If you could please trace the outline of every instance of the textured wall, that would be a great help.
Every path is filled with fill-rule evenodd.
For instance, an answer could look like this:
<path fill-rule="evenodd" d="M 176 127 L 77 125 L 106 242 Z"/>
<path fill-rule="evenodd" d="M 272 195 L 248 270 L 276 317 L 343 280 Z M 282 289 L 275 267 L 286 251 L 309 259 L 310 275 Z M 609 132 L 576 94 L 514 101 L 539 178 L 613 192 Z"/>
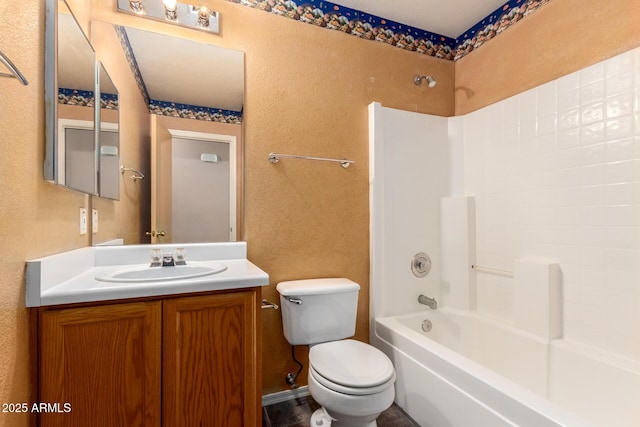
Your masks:
<path fill-rule="evenodd" d="M 91 11 L 95 19 L 159 31 L 244 51 L 246 72 L 244 122 L 245 165 L 244 230 L 242 238 L 248 242 L 250 259 L 270 274 L 271 285 L 263 289 L 263 296 L 273 301 L 279 299 L 275 287 L 278 281 L 327 276 L 345 276 L 361 284 L 357 338 L 368 340 L 368 286 L 369 264 L 368 229 L 368 150 L 367 105 L 375 100 L 386 106 L 446 116 L 453 115 L 453 63 L 397 49 L 391 46 L 366 41 L 224 1 L 213 1 L 209 4 L 222 14 L 221 36 L 186 30 L 112 12 L 112 1 L 96 0 Z M 280 312 L 269 310 L 263 313 L 264 351 L 264 393 L 285 389 L 284 374 L 298 368 L 290 359 L 290 348 L 282 336 Z M 357 163 L 346 171 L 336 164 L 285 160 L 277 165 L 270 164 L 266 158 L 271 151 L 326 157 L 351 158 Z M 415 86 L 412 81 L 414 74 L 433 74 L 439 82 L 434 90 Z M 298 348 L 299 355 L 304 361 L 306 349 Z M 301 383 L 307 383 L 305 371 Z"/>
<path fill-rule="evenodd" d="M 0 403 L 28 402 L 30 389 L 29 376 L 29 365 L 31 357 L 28 346 L 28 314 L 24 299 L 24 269 L 26 260 L 89 245 L 91 241 L 91 235 L 79 236 L 79 207 L 91 208 L 91 201 L 88 196 L 45 182 L 43 176 L 45 138 L 44 65 L 44 37 L 45 1 L 39 0 L 17 7 L 11 2 L 1 2 L 0 16 L 11 18 L 0 33 L 0 47 L 23 73 L 29 82 L 29 86 L 23 86 L 15 79 L 0 78 L 0 132 L 4 145 L 0 153 L 0 225 L 0 369 Z M 141 207 L 127 208 L 127 199 L 109 204 L 118 205 L 134 217 L 129 220 L 114 217 L 111 222 L 119 221 L 118 236 L 137 236 L 137 230 L 144 219 L 138 213 Z M 0 413 L 0 426 L 14 426 L 27 425 L 27 415 Z M 140 140 L 140 136 L 130 134 L 133 148 Z M 140 123 L 130 127 L 137 132 L 145 125 Z M 106 215 L 104 224 L 106 229 L 112 228 Z"/>
<path fill-rule="evenodd" d="M 537 11 L 455 63 L 455 115 L 462 115 L 560 77 L 640 45 L 640 10 L 637 0 L 617 0 L 606 2 L 595 0 L 553 0 Z"/>
<path fill-rule="evenodd" d="M 221 36 L 186 31 L 190 38 L 246 51 L 245 166 L 245 238 L 249 243 L 249 257 L 269 273 L 273 284 L 264 290 L 265 297 L 276 300 L 275 284 L 282 280 L 333 275 L 345 276 L 362 283 L 357 338 L 367 340 L 368 290 L 368 245 L 367 104 L 376 100 L 389 107 L 447 116 L 454 114 L 454 63 L 419 55 L 285 19 L 229 2 L 212 0 L 208 3 L 223 14 Z M 29 396 L 27 311 L 24 307 L 24 260 L 90 244 L 88 240 L 77 235 L 78 207 L 90 205 L 86 196 L 45 183 L 42 179 L 44 152 L 44 98 L 43 94 L 44 0 L 16 7 L 10 2 L 0 3 L 0 16 L 11 17 L 11 23 L 0 34 L 0 46 L 31 81 L 27 88 L 10 79 L 0 79 L 0 130 L 5 143 L 0 154 L 0 212 L 1 228 L 0 299 L 0 402 L 23 401 Z M 638 11 L 632 0 L 603 3 L 594 1 L 556 0 L 456 64 L 456 103 L 462 114 L 638 45 Z M 294 369 L 287 345 L 282 337 L 279 311 L 264 312 L 264 393 L 285 389 L 283 374 Z M 121 234 L 117 227 L 135 227 L 122 231 L 134 239 L 148 220 L 144 210 L 115 209 L 115 203 L 128 203 L 126 198 L 120 202 L 92 201 L 105 215 L 105 238 Z M 265 159 L 270 151 L 325 156 L 350 157 L 358 162 L 347 171 L 331 164 L 290 161 L 271 166 Z M 111 0 L 92 0 L 91 11 L 95 19 L 134 25 L 141 19 L 115 15 Z M 148 131 L 143 122 L 131 122 L 129 140 L 139 144 L 128 157 L 143 166 Z M 434 74 L 439 84 L 432 90 L 412 85 L 413 74 Z M 25 425 L 26 417 L 1 415 L 0 425 Z M 179 33 L 181 29 L 151 22 L 146 28 Z M 565 49 L 560 51 L 550 33 L 562 38 Z M 527 78 L 508 79 L 520 71 Z M 503 42 L 510 50 L 498 48 Z"/>
<path fill-rule="evenodd" d="M 16 79 L 0 78 L 0 134 L 3 142 L 0 152 L 0 394 L 0 403 L 29 402 L 29 382 L 28 315 L 24 298 L 24 263 L 27 259 L 88 245 L 88 236 L 78 236 L 78 208 L 88 206 L 87 196 L 57 187 L 43 181 L 44 147 L 44 76 L 43 72 L 44 54 L 44 2 L 29 2 L 17 8 L 13 2 L 1 2 L 0 16 L 11 17 L 11 22 L 22 25 L 7 24 L 0 32 L 0 47 L 22 72 L 30 83 L 24 87 Z M 26 425 L 27 416 L 0 413 L 0 424 L 9 426 Z"/>

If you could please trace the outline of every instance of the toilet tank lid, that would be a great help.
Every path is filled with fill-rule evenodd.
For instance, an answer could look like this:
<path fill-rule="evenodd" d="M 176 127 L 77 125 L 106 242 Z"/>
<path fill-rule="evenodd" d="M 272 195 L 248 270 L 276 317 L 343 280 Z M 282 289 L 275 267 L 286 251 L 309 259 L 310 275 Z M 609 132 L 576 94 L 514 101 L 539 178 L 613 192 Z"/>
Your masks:
<path fill-rule="evenodd" d="M 320 278 L 316 279 L 310 279 L 280 282 L 276 288 L 279 293 L 284 296 L 292 296 L 317 295 L 333 293 L 338 293 L 358 291 L 360 289 L 360 285 L 346 278 Z"/>

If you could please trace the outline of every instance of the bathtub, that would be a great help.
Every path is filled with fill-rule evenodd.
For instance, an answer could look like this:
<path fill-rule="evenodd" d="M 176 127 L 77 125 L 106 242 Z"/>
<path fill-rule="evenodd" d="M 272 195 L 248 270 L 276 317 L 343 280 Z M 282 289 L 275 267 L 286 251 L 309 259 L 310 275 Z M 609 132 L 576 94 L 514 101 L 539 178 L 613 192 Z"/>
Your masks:
<path fill-rule="evenodd" d="M 443 309 L 423 311 L 407 315 L 375 319 L 372 325 L 371 343 L 389 355 L 396 369 L 396 403 L 423 427 L 482 427 L 523 426 L 539 427 L 640 426 L 640 374 L 634 365 L 625 365 L 623 361 L 609 360 L 606 356 L 559 340 L 547 341 L 471 312 Z M 426 319 L 431 323 L 431 330 L 425 333 L 421 326 Z"/>

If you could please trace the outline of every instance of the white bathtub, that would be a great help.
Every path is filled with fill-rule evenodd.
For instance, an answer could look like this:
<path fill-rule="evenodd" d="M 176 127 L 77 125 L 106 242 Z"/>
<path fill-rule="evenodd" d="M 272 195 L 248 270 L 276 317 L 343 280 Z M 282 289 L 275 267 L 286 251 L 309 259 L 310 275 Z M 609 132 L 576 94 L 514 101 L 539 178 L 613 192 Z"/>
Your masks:
<path fill-rule="evenodd" d="M 604 426 L 627 427 L 640 425 L 640 375 L 635 366 L 610 363 L 604 355 L 582 350 L 561 340 L 549 342 L 470 312 L 445 309 L 434 311 L 422 311 L 408 315 L 376 319 L 373 323 L 372 344 L 384 351 L 393 361 L 397 373 L 396 390 L 396 403 L 423 427 L 499 427 L 503 426 L 542 427 L 569 426 L 573 427 Z M 427 319 L 432 322 L 432 330 L 427 333 L 422 331 L 422 322 Z"/>

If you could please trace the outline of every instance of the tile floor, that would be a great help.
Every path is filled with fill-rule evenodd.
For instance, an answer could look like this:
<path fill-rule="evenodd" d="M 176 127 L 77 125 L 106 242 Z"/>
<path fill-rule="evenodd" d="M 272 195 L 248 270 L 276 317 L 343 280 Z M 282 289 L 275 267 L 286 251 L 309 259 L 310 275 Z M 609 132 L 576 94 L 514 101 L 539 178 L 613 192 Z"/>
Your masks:
<path fill-rule="evenodd" d="M 309 423 L 311 415 L 319 406 L 310 396 L 306 396 L 270 405 L 263 407 L 263 418 L 262 427 L 309 427 Z M 420 427 L 417 423 L 412 420 L 405 412 L 394 403 L 393 406 L 381 414 L 377 421 L 378 427 Z"/>

